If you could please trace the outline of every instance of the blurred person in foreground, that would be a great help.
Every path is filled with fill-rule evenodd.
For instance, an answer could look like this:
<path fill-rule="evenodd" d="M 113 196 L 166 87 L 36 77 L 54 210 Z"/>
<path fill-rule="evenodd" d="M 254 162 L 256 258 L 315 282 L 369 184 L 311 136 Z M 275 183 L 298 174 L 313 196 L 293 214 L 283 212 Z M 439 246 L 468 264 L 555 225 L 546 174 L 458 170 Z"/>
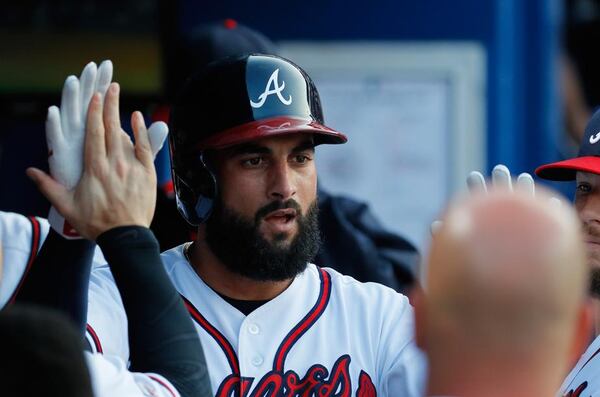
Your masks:
<path fill-rule="evenodd" d="M 3 309 L 0 313 L 0 361 L 2 368 L 0 375 L 4 395 L 20 397 L 84 397 L 101 396 L 93 393 L 92 381 L 84 353 L 82 336 L 63 313 L 43 307 L 30 305 L 20 305 Z"/>
<path fill-rule="evenodd" d="M 495 397 L 553 396 L 570 365 L 584 348 L 590 327 L 590 311 L 586 304 L 587 270 L 579 222 L 574 211 L 567 206 L 554 204 L 547 193 L 530 194 L 497 189 L 487 194 L 481 192 L 453 203 L 449 208 L 439 229 L 434 233 L 427 263 L 426 294 L 419 293 L 416 298 L 415 309 L 417 343 L 425 351 L 429 363 L 428 396 Z"/>

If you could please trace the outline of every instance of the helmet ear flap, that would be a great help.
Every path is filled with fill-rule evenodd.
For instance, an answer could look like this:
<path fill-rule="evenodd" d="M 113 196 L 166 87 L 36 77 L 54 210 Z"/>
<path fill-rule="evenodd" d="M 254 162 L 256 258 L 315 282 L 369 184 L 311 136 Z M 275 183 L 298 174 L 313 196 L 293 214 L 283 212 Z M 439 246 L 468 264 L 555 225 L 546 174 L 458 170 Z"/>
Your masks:
<path fill-rule="evenodd" d="M 217 186 L 215 178 L 213 174 L 208 168 L 200 156 L 194 163 L 186 166 L 187 172 L 180 176 L 175 169 L 172 170 L 174 185 L 176 192 L 177 208 L 186 221 L 192 225 L 196 226 L 206 221 L 212 212 L 213 206 L 217 193 Z"/>

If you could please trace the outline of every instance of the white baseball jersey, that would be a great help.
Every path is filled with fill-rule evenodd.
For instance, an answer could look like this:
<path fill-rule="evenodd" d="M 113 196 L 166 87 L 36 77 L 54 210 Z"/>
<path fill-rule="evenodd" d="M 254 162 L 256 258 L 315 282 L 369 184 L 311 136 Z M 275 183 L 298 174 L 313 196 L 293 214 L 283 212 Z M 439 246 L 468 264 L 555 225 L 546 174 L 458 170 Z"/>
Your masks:
<path fill-rule="evenodd" d="M 85 352 L 86 361 L 90 372 L 94 397 L 179 397 L 180 395 L 170 382 L 162 376 L 152 373 L 136 373 L 128 371 L 124 361 L 117 357 L 94 353 Z"/>
<path fill-rule="evenodd" d="M 9 302 L 13 301 L 42 244 L 49 232 L 49 224 L 46 219 L 37 217 L 27 217 L 20 214 L 0 211 L 0 240 L 3 251 L 3 266 L 0 281 L 0 307 L 4 306 Z M 100 268 L 99 273 L 91 272 L 89 296 L 93 298 L 104 288 L 105 278 L 101 276 L 103 272 L 111 273 L 99 248 L 95 250 L 93 266 Z M 88 332 L 86 336 L 90 344 L 96 347 L 96 351 L 103 352 L 96 345 L 93 330 L 88 326 Z M 115 321 L 127 321 L 123 313 L 117 313 Z M 94 299 L 100 304 L 104 299 Z M 107 292 L 101 292 L 100 296 L 105 296 Z M 119 300 L 121 296 L 116 292 Z M 110 291 L 115 293 L 115 289 Z"/>
<path fill-rule="evenodd" d="M 0 308 L 14 299 L 35 259 L 49 231 L 49 224 L 46 219 L 37 217 L 27 217 L 20 214 L 0 211 L 0 240 L 3 250 L 3 267 L 0 279 Z M 106 261 L 98 247 L 94 252 L 93 267 L 106 268 Z M 91 283 L 101 281 L 98 277 L 91 276 Z M 97 290 L 98 286 L 94 286 L 94 290 Z"/>
<path fill-rule="evenodd" d="M 407 298 L 384 286 L 373 283 L 360 283 L 331 269 L 323 269 L 311 264 L 284 292 L 246 316 L 228 303 L 202 281 L 186 260 L 181 245 L 162 254 L 162 260 L 171 279 L 183 298 L 194 321 L 203 346 L 215 396 L 364 396 L 421 396 L 424 390 L 425 372 L 424 358 L 413 343 L 413 313 Z M 113 287 L 105 292 L 112 303 L 94 302 L 90 296 L 88 319 L 104 352 L 127 358 L 127 323 L 110 321 L 115 319 L 115 313 L 123 311 Z M 107 272 L 101 277 L 110 277 Z"/>
<path fill-rule="evenodd" d="M 13 300 L 23 281 L 26 273 L 30 268 L 43 241 L 48 234 L 49 228 L 48 222 L 44 219 L 35 217 L 28 217 L 14 213 L 0 211 L 0 239 L 3 250 L 3 268 L 0 281 L 0 308 Z"/>
<path fill-rule="evenodd" d="M 26 217 L 19 214 L 0 211 L 0 240 L 3 250 L 3 269 L 0 279 L 0 308 L 13 300 L 49 231 L 49 225 L 46 219 L 34 217 Z M 98 397 L 179 397 L 179 393 L 171 383 L 160 375 L 151 373 L 136 373 L 128 371 L 126 365 L 122 359 L 108 355 L 84 353 L 90 373 L 94 395 Z M 90 282 L 90 296 L 94 297 L 103 287 L 104 278 L 100 276 L 107 268 L 106 262 L 98 248 L 94 256 L 94 267 L 100 267 L 100 275 L 92 275 Z M 93 330 L 88 326 L 87 338 L 94 344 Z"/>
<path fill-rule="evenodd" d="M 600 337 L 598 335 L 590 345 L 566 378 L 561 386 L 559 395 L 565 397 L 589 397 L 600 396 Z"/>

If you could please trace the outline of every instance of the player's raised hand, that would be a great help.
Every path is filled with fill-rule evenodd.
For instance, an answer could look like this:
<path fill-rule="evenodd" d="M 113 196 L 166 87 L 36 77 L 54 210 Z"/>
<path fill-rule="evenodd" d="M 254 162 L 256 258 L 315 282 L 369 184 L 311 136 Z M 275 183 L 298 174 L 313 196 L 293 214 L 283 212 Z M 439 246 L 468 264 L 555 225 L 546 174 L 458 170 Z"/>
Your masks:
<path fill-rule="evenodd" d="M 83 166 L 84 145 L 85 129 L 89 105 L 93 94 L 100 93 L 103 99 L 113 77 L 113 66 L 111 60 L 104 60 L 98 68 L 94 62 L 88 63 L 83 70 L 79 79 L 74 76 L 69 76 L 64 83 L 60 108 L 55 106 L 49 107 L 46 123 L 46 136 L 49 156 L 48 156 L 50 175 L 67 189 L 72 191 L 81 177 Z M 62 216 L 52 205 L 48 218 L 51 225 L 57 232 L 67 238 L 80 238 L 78 233 Z M 153 155 L 155 156 L 162 146 L 168 131 L 165 124 L 159 122 L 151 125 L 148 132 Z"/>
<path fill-rule="evenodd" d="M 495 166 L 492 172 L 492 177 L 491 188 L 496 189 L 502 189 L 511 191 L 515 190 L 523 192 L 531 195 L 535 195 L 535 182 L 529 173 L 521 173 L 514 184 L 513 183 L 510 171 L 505 165 L 500 164 Z M 485 178 L 479 171 L 472 171 L 467 178 L 467 184 L 471 192 L 488 192 L 488 187 Z"/>
<path fill-rule="evenodd" d="M 85 133 L 85 127 L 90 100 L 93 94 L 97 92 L 104 96 L 112 79 L 113 69 L 111 60 L 105 60 L 98 68 L 94 62 L 88 63 L 84 68 L 79 79 L 75 76 L 68 76 L 63 87 L 60 108 L 52 105 L 48 110 L 46 125 L 46 137 L 48 149 L 48 158 L 50 174 L 55 180 L 69 190 L 73 189 L 81 177 L 83 166 L 83 149 Z M 48 217 L 51 225 L 57 232 L 67 238 L 81 238 L 78 234 L 52 206 Z"/>
<path fill-rule="evenodd" d="M 114 227 L 130 225 L 149 226 L 154 212 L 156 196 L 156 175 L 153 163 L 153 148 L 141 113 L 135 112 L 132 116 L 131 123 L 134 131 L 135 145 L 121 127 L 119 112 L 119 84 L 111 83 L 104 100 L 99 93 L 92 94 L 87 120 L 84 147 L 84 165 L 81 177 L 74 189 L 68 189 L 43 171 L 33 168 L 28 169 L 27 173 L 60 214 L 84 237 L 95 240 L 98 235 Z M 155 127 L 155 136 L 164 138 L 168 130 L 164 122 Z"/>
<path fill-rule="evenodd" d="M 504 164 L 497 164 L 492 171 L 491 182 L 488 183 L 482 173 L 478 171 L 472 171 L 467 178 L 467 185 L 471 193 L 485 193 L 492 189 L 497 189 L 522 192 L 531 196 L 535 196 L 535 183 L 532 177 L 529 173 L 521 173 L 514 182 L 510 171 Z M 436 220 L 431 223 L 431 233 L 434 234 L 442 225 L 442 221 Z M 560 200 L 553 196 L 551 199 L 555 205 L 560 205 Z"/>

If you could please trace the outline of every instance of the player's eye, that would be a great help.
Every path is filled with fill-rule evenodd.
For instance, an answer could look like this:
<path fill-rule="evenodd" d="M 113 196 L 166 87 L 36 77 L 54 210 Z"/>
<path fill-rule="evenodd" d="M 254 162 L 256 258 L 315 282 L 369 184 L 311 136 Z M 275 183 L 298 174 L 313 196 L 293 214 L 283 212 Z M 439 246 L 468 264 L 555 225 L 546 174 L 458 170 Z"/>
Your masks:
<path fill-rule="evenodd" d="M 245 168 L 246 167 L 252 168 L 260 166 L 264 161 L 264 158 L 260 156 L 255 156 L 257 157 L 247 158 L 243 160 L 242 159 L 242 164 Z"/>
<path fill-rule="evenodd" d="M 585 194 L 591 192 L 592 188 L 590 184 L 586 182 L 578 182 L 576 188 L 576 192 L 579 194 Z"/>
<path fill-rule="evenodd" d="M 307 155 L 303 154 L 298 154 L 294 156 L 294 162 L 298 164 L 305 164 L 311 161 L 311 157 Z"/>

